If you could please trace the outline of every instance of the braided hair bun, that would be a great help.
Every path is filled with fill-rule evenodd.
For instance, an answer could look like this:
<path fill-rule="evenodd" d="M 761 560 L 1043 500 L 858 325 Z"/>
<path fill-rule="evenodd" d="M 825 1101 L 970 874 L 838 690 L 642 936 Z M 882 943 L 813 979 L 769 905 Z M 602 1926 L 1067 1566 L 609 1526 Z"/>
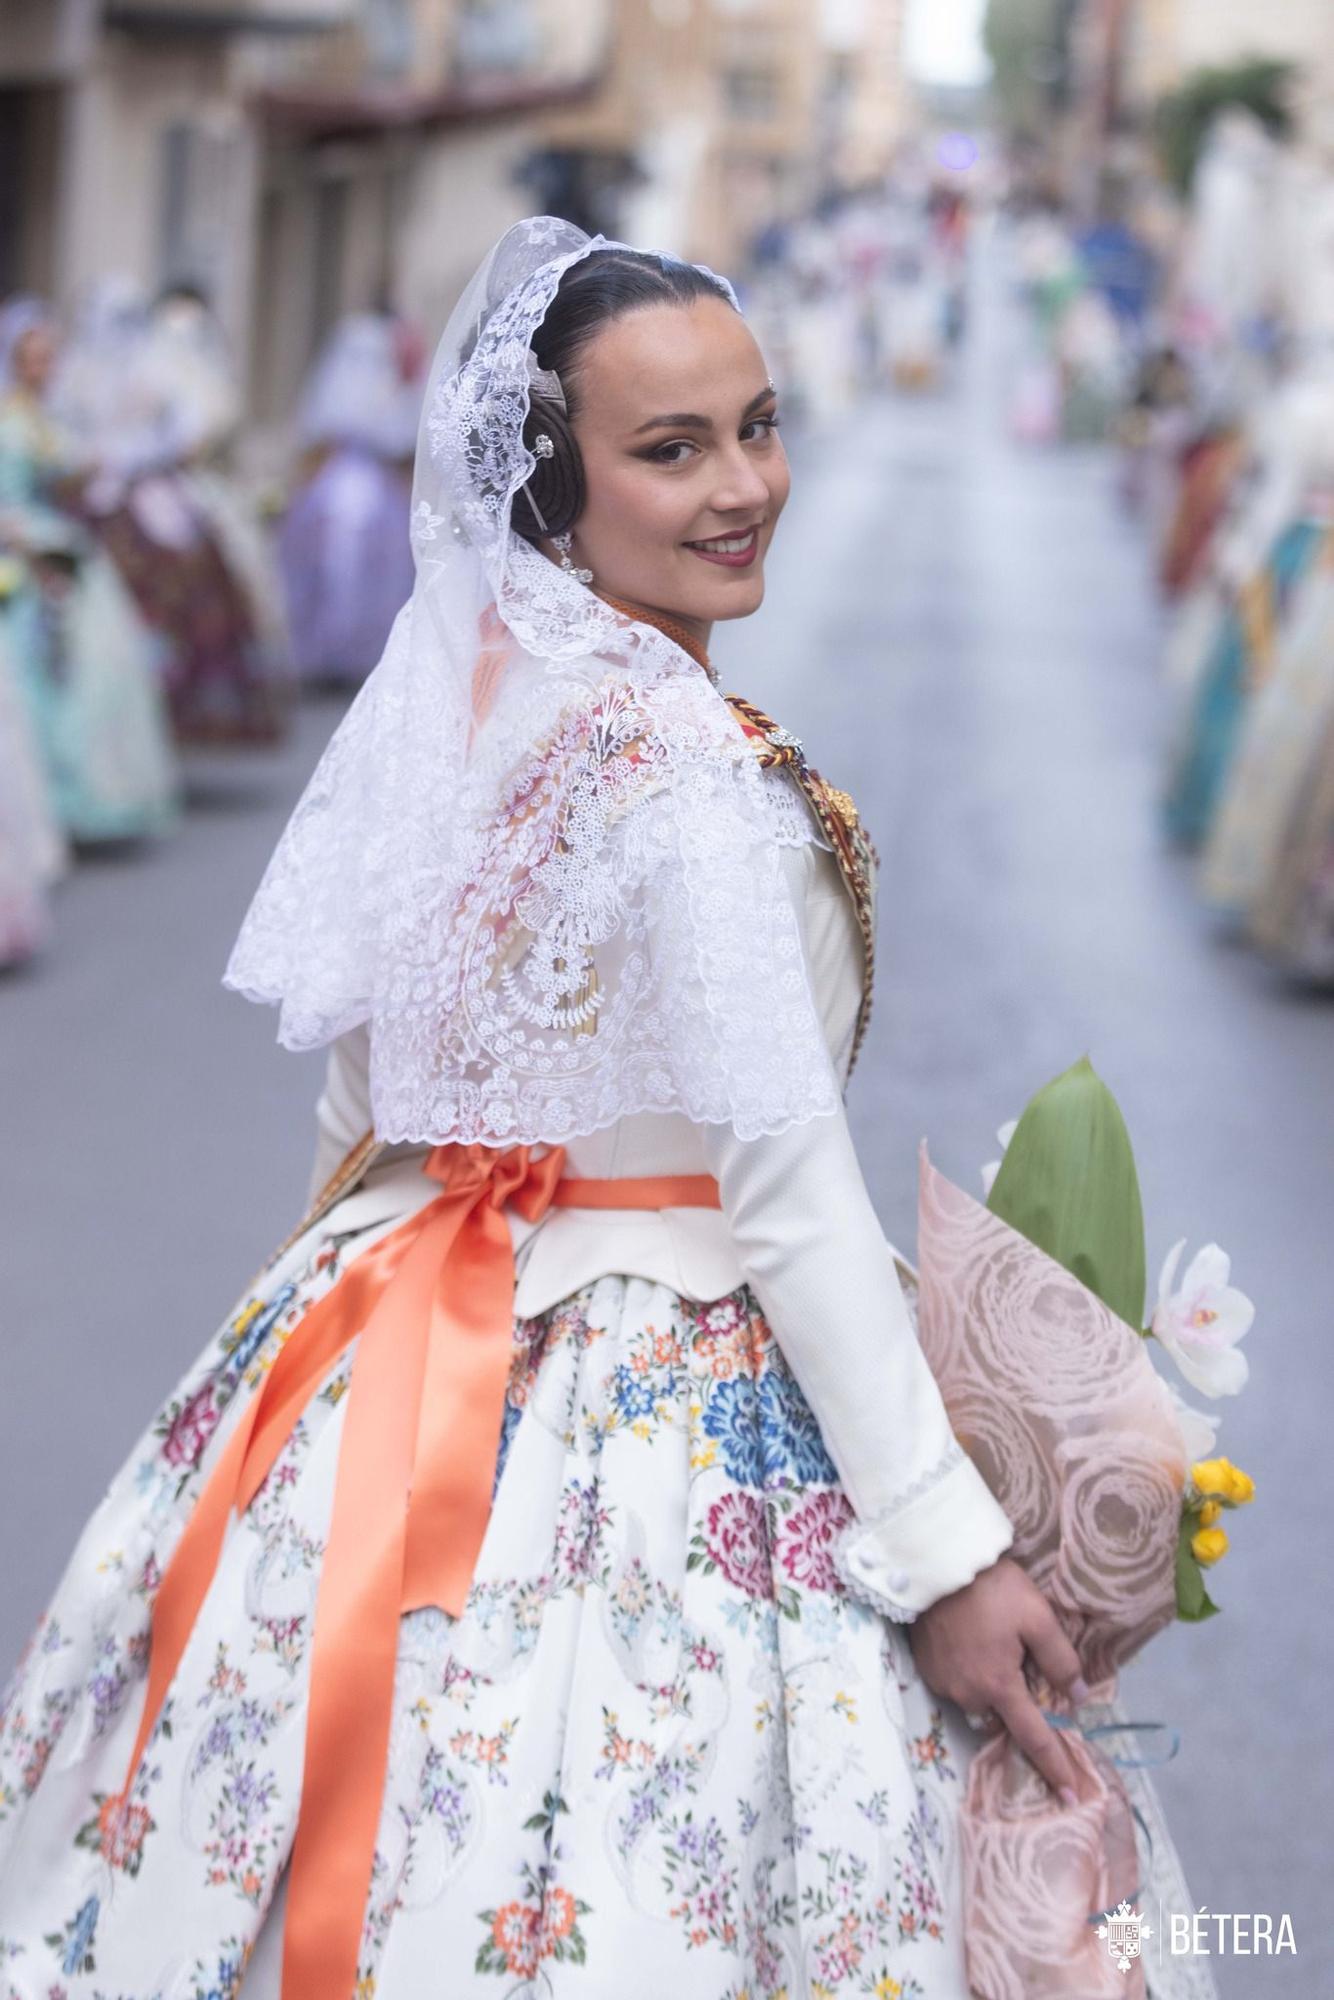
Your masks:
<path fill-rule="evenodd" d="M 535 456 L 535 466 L 526 483 L 518 488 L 513 501 L 511 520 L 515 531 L 530 541 L 569 530 L 584 508 L 585 482 L 581 455 L 565 411 L 552 399 L 534 393 L 523 429 L 523 443 Z M 536 453 L 537 439 L 544 434 L 551 442 L 551 451 L 544 456 Z"/>

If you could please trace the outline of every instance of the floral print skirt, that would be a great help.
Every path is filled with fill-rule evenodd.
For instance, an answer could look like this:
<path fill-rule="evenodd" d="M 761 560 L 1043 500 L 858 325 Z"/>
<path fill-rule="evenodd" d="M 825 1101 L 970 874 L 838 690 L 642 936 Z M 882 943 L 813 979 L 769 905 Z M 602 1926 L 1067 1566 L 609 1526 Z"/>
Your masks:
<path fill-rule="evenodd" d="M 748 1287 L 704 1305 L 639 1276 L 605 1275 L 536 1318 L 518 1319 L 492 1516 L 464 1612 L 415 1611 L 402 1618 L 390 1754 L 355 2000 L 638 1994 L 645 2000 L 965 1999 L 955 1823 L 974 1739 L 954 1706 L 934 1698 L 916 1672 L 904 1629 L 845 1594 L 830 1549 L 852 1515 L 814 1420 Z M 274 1263 L 162 1408 L 90 1520 L 10 1682 L 0 1714 L 0 2000 L 278 2000 L 286 1864 L 299 1803 L 312 1610 L 330 1512 L 351 1353 L 330 1370 L 225 1549 L 123 1814 L 112 1814 L 142 1710 L 153 1601 L 162 1573 L 231 1423 L 305 1310 L 388 1225 L 339 1235 L 337 1207 Z"/>

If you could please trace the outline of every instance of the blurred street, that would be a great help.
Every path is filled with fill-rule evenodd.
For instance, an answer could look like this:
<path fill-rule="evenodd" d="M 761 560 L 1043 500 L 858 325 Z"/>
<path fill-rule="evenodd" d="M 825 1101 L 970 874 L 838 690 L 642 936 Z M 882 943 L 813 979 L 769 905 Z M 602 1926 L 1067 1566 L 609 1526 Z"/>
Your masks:
<path fill-rule="evenodd" d="M 1299 1959 L 1212 1960 L 1225 2000 L 1327 1992 L 1334 1949 L 1326 1860 L 1294 1806 L 1334 1752 L 1323 1635 L 1316 1634 L 1307 1484 L 1325 1454 L 1324 1413 L 1304 1385 L 1323 1366 L 1334 1275 L 1331 1006 L 1215 936 L 1182 859 L 1165 850 L 1154 818 L 1163 726 L 1159 620 L 1141 533 L 1118 509 L 1112 458 L 1102 445 L 1032 453 L 1008 439 L 1002 412 L 1016 329 L 993 249 L 983 248 L 958 375 L 930 394 L 867 399 L 851 413 L 790 434 L 794 492 L 770 561 L 767 604 L 750 624 L 713 634 L 725 687 L 746 693 L 802 736 L 814 764 L 857 799 L 881 854 L 877 1002 L 850 1098 L 851 1119 L 887 1234 L 912 1256 L 918 1139 L 948 1174 L 977 1191 L 999 1127 L 1039 1085 L 1086 1052 L 1119 1097 L 1137 1151 L 1148 1227 L 1150 1294 L 1170 1242 L 1221 1242 L 1256 1309 L 1250 1393 L 1226 1410 L 1228 1453 L 1263 1472 L 1263 1503 L 1242 1518 L 1215 1590 L 1223 1615 L 1201 1627 L 1174 1624 L 1123 1679 L 1129 1713 L 1178 1725 L 1183 1749 L 1157 1776 L 1198 1908 L 1291 1913 Z M 145 855 L 104 854 L 58 889 L 58 944 L 41 964 L 6 976 L 0 1061 L 7 1306 L 6 1447 L 0 1469 L 0 1657 L 15 1657 L 86 1517 L 148 1415 L 304 1205 L 321 1063 L 276 1049 L 273 1016 L 221 992 L 224 957 L 271 846 L 341 708 L 307 700 L 286 746 L 196 762 L 182 832 Z"/>

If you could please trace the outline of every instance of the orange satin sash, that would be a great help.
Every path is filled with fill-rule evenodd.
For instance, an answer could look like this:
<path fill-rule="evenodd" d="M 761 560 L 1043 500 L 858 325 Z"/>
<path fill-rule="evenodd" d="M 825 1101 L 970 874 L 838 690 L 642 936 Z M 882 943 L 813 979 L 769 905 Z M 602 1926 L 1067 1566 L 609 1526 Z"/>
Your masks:
<path fill-rule="evenodd" d="M 529 1148 L 450 1144 L 434 1149 L 424 1167 L 444 1191 L 361 1255 L 295 1326 L 231 1433 L 168 1565 L 154 1604 L 147 1697 L 122 1796 L 125 1801 L 217 1566 L 232 1508 L 242 1513 L 265 1480 L 303 1410 L 341 1352 L 357 1337 L 325 1555 L 316 1595 L 302 1793 L 290 1865 L 282 1983 L 283 2000 L 346 2000 L 354 1991 L 384 1787 L 401 1614 L 433 1604 L 457 1617 L 464 1607 L 488 1521 L 511 1358 L 515 1269 L 505 1202 L 534 1222 L 552 1205 L 647 1209 L 721 1205 L 716 1181 L 708 1175 L 562 1180 L 563 1147 L 534 1158 Z"/>

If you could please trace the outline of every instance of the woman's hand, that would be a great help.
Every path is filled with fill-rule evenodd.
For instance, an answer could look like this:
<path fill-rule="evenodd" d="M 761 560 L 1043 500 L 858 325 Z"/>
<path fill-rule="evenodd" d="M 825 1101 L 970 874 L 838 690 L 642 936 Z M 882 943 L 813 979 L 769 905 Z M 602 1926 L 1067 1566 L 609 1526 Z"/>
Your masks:
<path fill-rule="evenodd" d="M 969 1711 L 995 1710 L 1023 1753 L 1067 1804 L 1077 1803 L 1073 1782 L 1077 1774 L 1057 1731 L 1047 1722 L 1029 1690 L 1023 1669 L 1026 1650 L 1051 1687 L 1065 1689 L 1076 1702 L 1088 1698 L 1077 1654 L 1040 1589 L 1014 1560 L 1003 1556 L 966 1585 L 934 1603 L 906 1626 L 914 1659 L 929 1688 Z"/>

